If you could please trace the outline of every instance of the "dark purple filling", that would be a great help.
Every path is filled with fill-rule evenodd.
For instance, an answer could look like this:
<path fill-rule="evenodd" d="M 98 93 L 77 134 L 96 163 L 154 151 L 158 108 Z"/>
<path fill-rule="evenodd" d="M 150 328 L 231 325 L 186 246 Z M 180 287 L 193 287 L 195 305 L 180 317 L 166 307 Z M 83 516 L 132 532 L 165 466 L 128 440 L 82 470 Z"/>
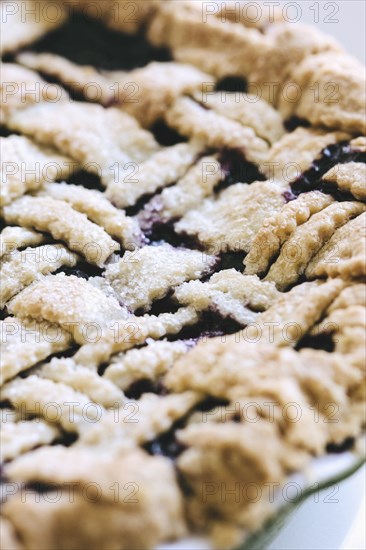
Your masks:
<path fill-rule="evenodd" d="M 128 389 L 124 392 L 127 398 L 136 400 L 140 399 L 143 394 L 148 393 L 153 393 L 160 396 L 164 396 L 169 393 L 166 387 L 162 383 L 161 381 L 156 381 L 148 379 L 142 379 L 134 382 L 130 385 Z"/>
<path fill-rule="evenodd" d="M 352 437 L 347 437 L 343 442 L 339 444 L 333 443 L 329 443 L 326 447 L 326 451 L 329 453 L 334 454 L 338 454 L 351 450 L 354 445 L 355 441 L 356 440 Z"/>
<path fill-rule="evenodd" d="M 349 142 L 341 142 L 327 146 L 322 150 L 320 158 L 314 161 L 309 169 L 299 176 L 291 185 L 292 195 L 288 194 L 289 200 L 292 200 L 301 194 L 313 190 L 319 190 L 325 193 L 330 194 L 339 201 L 348 200 L 352 200 L 353 196 L 347 193 L 340 192 L 333 184 L 321 181 L 322 178 L 329 169 L 338 164 L 345 164 L 351 162 L 366 162 L 366 153 L 351 149 Z"/>
<path fill-rule="evenodd" d="M 265 181 L 265 176 L 261 173 L 256 165 L 246 160 L 241 152 L 235 149 L 223 149 L 219 156 L 219 161 L 225 176 L 223 181 L 214 189 L 218 192 L 238 182 L 249 184 L 257 180 L 261 181 Z"/>
<path fill-rule="evenodd" d="M 58 487 L 59 489 L 59 484 L 55 483 L 53 484 L 44 482 L 34 481 L 33 482 L 29 482 L 25 484 L 25 485 L 21 487 L 26 491 L 32 491 L 41 495 L 43 494 L 50 493 L 54 492 Z"/>
<path fill-rule="evenodd" d="M 149 315 L 153 315 L 157 316 L 164 313 L 175 313 L 180 307 L 177 301 L 173 297 L 173 291 L 171 290 L 168 295 L 161 299 L 154 301 L 151 307 L 148 311 Z M 142 316 L 147 312 L 142 308 L 135 311 L 134 314 L 136 316 Z"/>
<path fill-rule="evenodd" d="M 139 220 L 142 230 L 145 228 L 143 227 L 150 228 L 156 223 L 162 223 L 161 216 L 159 212 L 162 204 L 160 198 L 159 194 L 162 189 L 160 188 L 155 191 L 155 192 L 147 194 L 142 195 L 134 205 L 129 207 L 125 208 L 125 211 L 128 216 L 134 216 L 140 213 Z M 169 185 L 165 186 L 169 188 Z"/>
<path fill-rule="evenodd" d="M 218 264 L 214 272 L 218 272 L 223 270 L 232 269 L 232 268 L 242 273 L 244 269 L 243 261 L 246 255 L 246 253 L 242 251 L 235 251 L 231 252 L 225 252 L 220 255 L 220 259 Z"/>
<path fill-rule="evenodd" d="M 177 440 L 176 435 L 176 431 L 183 428 L 186 421 L 186 416 L 175 423 L 174 424 L 171 429 L 155 438 L 155 439 L 143 445 L 143 447 L 148 453 L 152 455 L 165 456 L 173 460 L 174 460 L 187 448 Z"/>
<path fill-rule="evenodd" d="M 71 175 L 68 179 L 64 180 L 68 183 L 81 186 L 91 190 L 97 190 L 103 192 L 106 190 L 102 183 L 100 177 L 96 174 L 91 173 L 84 170 L 81 170 Z"/>
<path fill-rule="evenodd" d="M 217 407 L 224 407 L 228 405 L 229 401 L 224 399 L 220 399 L 213 397 L 209 397 L 200 403 L 195 407 L 195 411 L 202 412 L 207 412 L 212 410 Z"/>
<path fill-rule="evenodd" d="M 3 125 L 1 123 L 0 128 L 0 137 L 4 137 L 4 138 L 8 137 L 12 135 L 20 135 L 20 133 L 9 129 Z"/>
<path fill-rule="evenodd" d="M 89 264 L 84 262 L 79 262 L 76 267 L 69 267 L 65 266 L 56 271 L 55 274 L 62 273 L 68 276 L 75 276 L 87 280 L 92 277 L 102 276 L 103 269 L 96 266 L 93 266 Z"/>
<path fill-rule="evenodd" d="M 69 447 L 78 440 L 78 435 L 74 433 L 68 432 L 63 431 L 61 435 L 51 444 L 54 445 L 62 445 L 68 447 Z"/>
<path fill-rule="evenodd" d="M 177 131 L 167 125 L 165 121 L 159 119 L 150 129 L 156 140 L 160 145 L 167 147 L 175 145 L 179 143 L 185 142 L 188 140 L 184 136 L 180 135 Z"/>
<path fill-rule="evenodd" d="M 143 446 L 149 454 L 166 456 L 167 457 L 174 461 L 187 447 L 179 442 L 176 437 L 176 431 L 182 429 L 186 425 L 186 421 L 192 411 L 175 423 L 173 425 L 170 430 L 162 434 L 153 440 L 147 443 Z M 198 411 L 207 412 L 218 406 L 224 406 L 229 403 L 225 400 L 221 400 L 211 397 L 209 397 L 194 408 L 194 411 Z M 184 479 L 182 479 L 184 490 L 189 492 L 189 488 L 185 486 Z"/>
<path fill-rule="evenodd" d="M 10 401 L 8 400 L 3 400 L 1 401 L 0 402 L 0 410 L 6 409 L 10 409 L 13 410 L 13 407 Z"/>
<path fill-rule="evenodd" d="M 184 233 L 178 233 L 175 231 L 174 224 L 175 220 L 172 220 L 168 223 L 164 223 L 158 218 L 152 225 L 151 229 L 143 229 L 149 241 L 156 244 L 167 243 L 177 248 L 199 249 L 199 247 L 196 239 Z"/>
<path fill-rule="evenodd" d="M 248 84 L 246 79 L 241 77 L 233 76 L 228 76 L 223 78 L 216 83 L 215 89 L 216 91 L 239 92 L 246 93 L 248 89 Z"/>
<path fill-rule="evenodd" d="M 43 37 L 31 47 L 31 51 L 52 53 L 66 58 L 79 65 L 90 65 L 103 70 L 123 70 L 128 71 L 138 67 L 142 67 L 153 61 L 159 61 L 163 62 L 172 60 L 168 49 L 156 48 L 149 44 L 145 37 L 140 34 L 126 34 L 109 29 L 99 21 L 91 20 L 78 13 L 74 13 L 64 25 Z"/>
<path fill-rule="evenodd" d="M 299 350 L 305 348 L 310 348 L 318 350 L 322 350 L 328 352 L 333 352 L 335 348 L 335 344 L 333 339 L 333 335 L 330 333 L 320 333 L 316 335 L 307 335 L 297 344 L 296 349 Z"/>
<path fill-rule="evenodd" d="M 285 121 L 284 122 L 285 129 L 290 133 L 292 132 L 299 127 L 302 127 L 307 128 L 311 126 L 310 122 L 305 119 L 296 116 L 292 116 Z"/>
<path fill-rule="evenodd" d="M 70 97 L 73 101 L 82 102 L 86 102 L 90 101 L 85 97 L 83 93 L 75 89 L 70 85 L 63 82 L 62 87 L 66 90 Z M 50 84 L 61 85 L 61 80 L 56 77 L 49 75 L 42 71 L 39 71 L 40 76 L 47 82 Z"/>
<path fill-rule="evenodd" d="M 197 342 L 204 339 L 233 334 L 241 330 L 243 326 L 233 319 L 227 318 L 223 318 L 218 312 L 211 310 L 202 313 L 200 321 L 194 325 L 186 326 L 176 335 L 168 335 L 167 338 L 170 341 L 185 340 L 190 340 Z"/>

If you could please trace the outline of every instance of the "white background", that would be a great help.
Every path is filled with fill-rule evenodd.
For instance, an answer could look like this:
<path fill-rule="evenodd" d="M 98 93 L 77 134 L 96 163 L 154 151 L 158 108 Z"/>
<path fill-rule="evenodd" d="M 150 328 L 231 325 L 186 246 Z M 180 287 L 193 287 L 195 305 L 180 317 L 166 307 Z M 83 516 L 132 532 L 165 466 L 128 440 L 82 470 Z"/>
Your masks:
<path fill-rule="evenodd" d="M 301 16 L 300 22 L 313 25 L 324 32 L 333 35 L 347 50 L 365 64 L 366 50 L 365 28 L 366 12 L 366 0 L 338 0 L 334 1 L 326 0 L 299 0 L 295 2 L 277 0 L 281 6 L 287 6 L 289 19 L 296 18 L 296 9 Z M 319 12 L 319 22 L 315 20 L 316 12 Z M 291 4 L 295 4 L 298 6 L 291 8 Z"/>

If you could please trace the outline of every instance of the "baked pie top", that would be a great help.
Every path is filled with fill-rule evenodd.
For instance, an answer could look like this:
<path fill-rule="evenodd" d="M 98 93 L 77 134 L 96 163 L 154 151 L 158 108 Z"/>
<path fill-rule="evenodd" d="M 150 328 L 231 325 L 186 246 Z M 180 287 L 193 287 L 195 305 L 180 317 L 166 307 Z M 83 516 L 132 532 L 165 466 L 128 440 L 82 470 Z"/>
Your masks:
<path fill-rule="evenodd" d="M 275 509 L 264 488 L 284 485 L 291 473 L 304 470 L 313 457 L 354 447 L 364 427 L 365 291 L 365 69 L 332 40 L 309 27 L 287 23 L 279 13 L 251 17 L 238 3 L 217 5 L 179 0 L 76 2 L 3 1 L 2 9 L 2 179 L 1 204 L 4 227 L 1 232 L 2 381 L 1 442 L 4 498 L 1 534 L 4 549 L 116 549 L 149 548 L 194 532 L 211 536 L 217 547 L 233 547 L 264 524 Z M 255 487 L 260 498 L 231 496 L 235 485 Z"/>

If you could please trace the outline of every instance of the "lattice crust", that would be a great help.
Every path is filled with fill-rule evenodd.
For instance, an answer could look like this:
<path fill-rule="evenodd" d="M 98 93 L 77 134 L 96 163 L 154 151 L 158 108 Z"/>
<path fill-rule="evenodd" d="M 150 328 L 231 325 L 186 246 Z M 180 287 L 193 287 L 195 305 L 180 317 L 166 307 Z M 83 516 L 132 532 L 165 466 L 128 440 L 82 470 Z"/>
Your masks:
<path fill-rule="evenodd" d="M 159 149 L 158 145 L 151 134 L 141 128 L 135 119 L 115 108 L 104 109 L 103 106 L 77 102 L 51 103 L 44 102 L 26 109 L 13 111 L 9 116 L 8 124 L 11 128 L 32 136 L 37 141 L 47 145 L 51 144 L 62 153 L 70 156 L 85 169 L 100 176 L 105 185 L 119 177 L 128 162 L 138 163 L 143 161 Z"/>
<path fill-rule="evenodd" d="M 86 215 L 92 221 L 96 224 L 105 229 L 106 232 L 123 244 L 124 248 L 132 250 L 137 246 L 141 246 L 143 240 L 143 236 L 139 227 L 136 221 L 130 217 L 127 217 L 124 212 L 114 207 L 104 194 L 98 191 L 86 189 L 81 186 L 63 183 L 55 184 L 48 184 L 41 196 L 49 196 L 59 201 L 64 201 L 68 203 L 76 210 Z"/>
<path fill-rule="evenodd" d="M 78 363 L 94 367 L 100 364 L 108 362 L 113 354 L 125 351 L 145 343 L 150 338 L 159 339 L 167 335 L 173 335 L 177 334 L 184 328 L 198 322 L 199 318 L 197 313 L 193 307 L 182 307 L 175 314 L 165 313 L 158 316 L 152 316 L 136 317 L 132 316 L 124 321 L 114 323 L 111 331 L 107 332 L 95 343 L 86 344 L 75 354 L 75 359 Z"/>
<path fill-rule="evenodd" d="M 20 48 L 36 40 L 44 34 L 60 25 L 65 21 L 67 12 L 61 2 L 55 6 L 55 2 L 45 2 L 41 10 L 39 3 L 35 0 L 16 0 L 14 1 L 4 0 L 0 6 L 1 21 L 4 23 L 3 26 L 0 51 L 2 55 L 16 51 Z M 29 15 L 33 13 L 33 16 Z"/>
<path fill-rule="evenodd" d="M 146 205 L 144 209 L 139 215 L 140 222 L 142 226 L 149 227 L 154 220 L 158 217 L 162 222 L 166 222 L 172 219 L 180 218 L 190 210 L 202 202 L 204 198 L 211 196 L 215 188 L 223 179 L 224 175 L 220 164 L 215 156 L 204 156 L 192 167 L 188 169 L 185 175 L 180 179 L 176 185 L 164 189 L 161 194 L 156 196 Z"/>
<path fill-rule="evenodd" d="M 109 78 L 90 65 L 86 66 L 82 66 L 74 63 L 61 56 L 50 53 L 37 53 L 30 51 L 19 52 L 16 58 L 17 63 L 34 71 L 38 71 L 47 76 L 54 78 L 68 87 L 68 89 L 83 95 L 90 101 L 95 101 L 107 105 L 114 100 L 116 93 L 111 87 L 114 83 Z"/>
<path fill-rule="evenodd" d="M 71 339 L 68 333 L 59 326 L 43 321 L 39 322 L 31 319 L 21 319 L 14 317 L 8 317 L 3 321 L 1 321 L 1 340 L 3 348 L 1 360 L 1 383 L 15 376 L 19 373 L 31 367 L 42 360 L 55 353 L 63 351 L 69 348 L 71 344 Z"/>
<path fill-rule="evenodd" d="M 234 148 L 240 150 L 249 161 L 260 163 L 266 156 L 268 149 L 267 143 L 262 138 L 257 137 L 253 129 L 243 125 L 236 121 L 206 109 L 188 97 L 181 97 L 166 111 L 165 116 L 167 123 L 181 134 L 189 138 L 201 139 L 207 147 L 222 148 Z"/>
<path fill-rule="evenodd" d="M 95 407 L 90 407 L 91 403 L 90 399 L 83 393 L 79 392 L 64 384 L 41 378 L 35 375 L 31 375 L 24 379 L 14 380 L 7 383 L 2 389 L 2 398 L 10 401 L 14 407 L 23 411 L 23 414 L 31 415 L 35 415 L 57 426 L 70 433 L 81 433 L 87 431 L 91 425 L 100 414 L 101 418 L 106 412 L 102 406 L 98 404 L 98 411 Z"/>
<path fill-rule="evenodd" d="M 308 120 L 315 125 L 321 125 L 331 128 L 341 128 L 347 131 L 364 133 L 366 109 L 365 78 L 363 74 L 363 65 L 349 56 L 329 52 L 307 57 L 295 68 L 291 72 L 289 76 L 289 82 L 297 87 L 294 98 L 299 97 L 298 101 L 288 101 L 283 95 L 278 107 L 285 118 L 294 114 Z M 314 91 L 317 95 L 314 101 Z"/>
<path fill-rule="evenodd" d="M 191 376 L 190 386 L 199 387 L 204 376 L 206 389 L 219 395 L 231 396 L 232 402 L 220 411 L 221 416 L 235 414 L 237 419 L 243 423 L 215 424 L 206 421 L 189 426 L 178 434 L 179 440 L 189 448 L 178 458 L 178 467 L 188 479 L 194 491 L 191 514 L 196 511 L 195 521 L 198 525 L 205 520 L 209 520 L 213 506 L 221 516 L 233 515 L 240 524 L 246 527 L 259 519 L 265 513 L 267 498 L 260 504 L 253 518 L 253 502 L 240 505 L 231 500 L 229 505 L 215 495 L 202 508 L 202 482 L 231 483 L 239 477 L 245 482 L 255 482 L 263 488 L 269 474 L 281 482 L 287 469 L 303 467 L 308 460 L 307 452 L 320 453 L 328 437 L 337 441 L 342 434 L 344 422 L 351 433 L 358 433 L 362 414 L 352 418 L 348 417 L 349 398 L 346 390 L 356 387 L 362 379 L 353 368 L 344 368 L 343 357 L 334 353 L 331 359 L 324 352 L 309 350 L 300 353 L 287 349 L 276 350 L 272 347 L 261 346 L 254 351 L 253 344 L 242 342 L 236 350 L 225 347 L 217 340 L 216 349 L 212 346 L 212 355 L 208 356 L 206 351 L 199 355 L 200 345 L 190 354 L 198 353 L 194 359 L 194 369 L 190 370 L 191 363 L 187 362 L 186 366 L 189 370 L 186 380 Z M 280 407 L 295 402 L 298 409 L 284 419 Z M 339 404 L 336 423 L 331 423 L 331 413 L 327 408 L 330 402 Z M 319 418 L 314 418 L 311 406 L 315 394 L 320 401 Z M 275 444 L 278 440 L 277 428 L 286 433 L 281 443 L 286 449 L 286 453 Z M 268 400 L 279 404 L 271 414 L 265 404 Z M 234 363 L 236 352 L 245 358 L 240 366 Z M 270 454 L 274 459 L 270 462 L 263 450 L 267 444 L 271 450 Z M 260 433 L 266 442 L 257 443 L 254 433 Z M 258 419 L 255 424 L 246 421 L 246 414 Z M 218 361 L 220 365 L 215 373 L 211 366 Z M 226 458 L 229 453 L 232 458 L 229 467 Z M 202 370 L 196 368 L 198 364 L 202 365 Z M 237 466 L 242 472 L 234 472 Z"/>
<path fill-rule="evenodd" d="M 364 365 L 364 352 L 366 341 L 365 331 L 366 317 L 366 298 L 363 284 L 349 286 L 343 290 L 335 301 L 328 309 L 325 317 L 319 323 L 315 325 L 311 331 L 312 336 L 326 335 L 331 336 L 335 346 L 335 350 L 351 356 L 352 364 L 359 367 L 362 372 Z"/>
<path fill-rule="evenodd" d="M 136 117 L 142 125 L 148 127 L 158 120 L 164 118 L 165 111 L 174 101 L 178 97 L 184 94 L 191 94 L 202 89 L 203 83 L 214 83 L 213 77 L 198 70 L 190 65 L 174 63 L 163 63 L 153 62 L 145 67 L 123 74 L 114 71 L 108 75 L 110 80 L 118 83 L 119 88 L 118 100 L 123 110 Z M 134 86 L 134 91 L 131 99 L 131 81 Z"/>
<path fill-rule="evenodd" d="M 64 384 L 88 396 L 94 402 L 98 403 L 107 408 L 114 407 L 119 407 L 125 403 L 126 399 L 121 391 L 110 381 L 99 376 L 98 373 L 86 367 L 75 364 L 72 358 L 66 359 L 60 359 L 54 358 L 48 363 L 41 366 L 37 371 L 37 375 L 55 382 Z"/>
<path fill-rule="evenodd" d="M 331 238 L 335 233 L 337 229 L 345 225 L 351 219 L 357 216 L 366 210 L 365 204 L 356 202 L 345 202 L 341 203 L 333 203 L 311 217 L 309 221 L 295 229 L 294 233 L 283 246 L 277 259 L 272 265 L 265 279 L 267 281 L 274 281 L 279 290 L 284 290 L 297 281 L 305 271 L 313 256 L 325 246 L 329 252 L 334 249 L 328 247 Z"/>
<path fill-rule="evenodd" d="M 0 234 L 0 255 L 1 257 L 17 250 L 30 246 L 35 246 L 44 243 L 46 239 L 45 235 L 30 229 L 16 226 L 10 226 L 3 229 Z"/>
<path fill-rule="evenodd" d="M 100 72 L 91 66 L 80 66 L 58 55 L 43 53 L 24 52 L 18 55 L 16 59 L 22 65 L 30 69 L 39 71 L 54 78 L 68 86 L 74 91 L 82 94 L 86 99 L 107 105 L 112 102 L 118 104 L 121 109 L 137 118 L 142 125 L 148 127 L 164 116 L 165 109 L 179 96 L 185 93 L 189 94 L 202 89 L 202 83 L 209 84 L 214 82 L 214 78 L 189 65 L 174 63 L 166 63 L 152 62 L 145 67 L 128 72 L 116 71 L 106 71 Z"/>
<path fill-rule="evenodd" d="M 177 231 L 196 236 L 200 243 L 212 250 L 220 252 L 228 250 L 248 250 L 255 236 L 261 227 L 264 220 L 278 212 L 285 202 L 281 186 L 275 182 L 267 181 L 263 182 L 255 182 L 249 185 L 238 183 L 223 191 L 217 199 L 207 199 L 198 209 L 189 211 L 175 226 Z"/>
<path fill-rule="evenodd" d="M 44 320 L 61 325 L 61 327 L 70 332 L 75 340 L 82 344 L 89 341 L 98 341 L 106 327 L 113 326 L 113 322 L 126 318 L 126 312 L 112 296 L 108 296 L 95 286 L 82 279 L 61 273 L 57 275 L 50 275 L 32 284 L 17 295 L 8 305 L 8 310 L 15 315 L 22 317 L 31 317 L 37 320 Z"/>
<path fill-rule="evenodd" d="M 323 417 L 330 418 L 335 411 L 326 411 L 330 402 L 339 404 L 338 419 L 345 415 L 350 399 L 347 393 L 361 381 L 362 375 L 357 367 L 345 368 L 342 355 L 335 353 L 330 357 L 326 352 L 315 350 L 305 350 L 297 352 L 288 348 L 277 349 L 268 345 L 261 345 L 255 349 L 251 342 L 236 342 L 237 350 L 245 358 L 240 366 L 235 362 L 233 352 L 218 339 L 211 341 L 211 352 L 208 356 L 204 344 L 199 344 L 188 356 L 191 360 L 195 354 L 195 369 L 191 369 L 185 357 L 177 362 L 166 379 L 169 386 L 185 391 L 187 388 L 230 400 L 230 404 L 215 411 L 219 423 L 234 417 L 239 421 L 246 422 L 241 407 L 235 406 L 237 399 L 242 405 L 249 402 L 260 417 L 270 419 L 281 427 L 294 422 L 293 411 L 284 417 L 279 410 L 270 410 L 263 407 L 265 399 L 272 398 L 275 403 L 284 405 L 291 403 L 299 404 L 304 416 L 297 421 L 302 425 L 289 427 L 288 442 L 290 449 L 297 446 L 320 453 L 330 432 L 333 438 L 343 428 L 324 426 L 319 430 L 309 408 L 315 397 L 319 406 L 319 412 Z M 207 420 L 210 416 L 210 412 L 203 416 L 203 421 L 199 423 L 203 431 L 209 425 L 214 423 Z M 281 458 L 282 464 L 289 466 L 296 455 L 287 457 L 284 453 Z M 220 363 L 217 368 L 208 368 L 208 358 Z M 354 426 L 359 425 L 363 420 L 359 417 L 354 419 Z M 309 438 L 304 432 L 305 427 L 313 434 Z M 203 379 L 210 384 L 203 387 Z M 319 364 L 322 369 L 321 376 L 319 372 Z M 253 418 L 253 410 L 249 414 Z M 291 402 L 291 395 L 295 398 Z"/>
<path fill-rule="evenodd" d="M 281 295 L 277 301 L 266 311 L 261 314 L 256 320 L 256 325 L 248 328 L 247 332 L 251 340 L 262 342 L 269 342 L 281 346 L 295 346 L 303 339 L 314 324 L 321 318 L 322 314 L 336 297 L 346 284 L 339 279 L 330 279 L 326 281 L 317 281 L 304 283 L 295 287 L 290 291 Z"/>
<path fill-rule="evenodd" d="M 28 285 L 48 274 L 58 270 L 62 266 L 74 267 L 79 257 L 61 244 L 53 245 L 49 244 L 33 248 L 27 248 L 21 252 L 17 251 L 6 257 L 6 261 L 1 264 L 0 271 L 0 275 L 2 282 L 0 293 L 0 301 L 1 309 L 15 295 Z"/>
<path fill-rule="evenodd" d="M 149 38 L 156 45 L 167 45 L 172 49 L 175 59 L 192 64 L 220 78 L 229 75 L 244 76 L 250 80 L 262 84 L 266 82 L 281 82 L 291 66 L 296 64 L 307 55 L 329 50 L 339 50 L 338 45 L 331 39 L 307 26 L 292 28 L 294 26 L 279 23 L 270 26 L 266 34 L 254 28 L 249 28 L 215 16 L 207 16 L 207 10 L 189 1 L 177 11 L 173 2 L 166 2 L 160 8 L 149 29 Z M 245 56 L 240 55 L 242 51 L 246 52 Z M 217 5 L 217 13 L 221 10 Z M 258 57 L 258 50 L 262 55 Z M 267 88 L 263 87 L 264 94 Z"/>
<path fill-rule="evenodd" d="M 174 146 L 165 148 L 153 155 L 146 161 L 135 166 L 130 164 L 126 167 L 127 171 L 123 175 L 124 177 L 110 182 L 106 190 L 106 195 L 111 202 L 120 208 L 134 205 L 143 196 L 155 193 L 162 188 L 173 183 L 182 178 L 204 147 L 201 142 L 191 142 L 189 143 L 181 143 Z"/>
<path fill-rule="evenodd" d="M 335 277 L 339 276 L 350 279 L 364 276 L 366 271 L 366 255 L 365 250 L 366 238 L 365 234 L 366 214 L 363 213 L 338 229 L 320 251 L 316 254 L 307 267 L 305 273 L 308 278 L 313 278 L 321 276 L 326 276 Z"/>
<path fill-rule="evenodd" d="M 48 196 L 42 197 L 34 197 L 26 196 L 14 201 L 3 209 L 4 217 L 7 223 L 13 223 L 50 233 L 54 239 L 65 241 L 70 249 L 80 253 L 89 263 L 102 266 L 113 253 L 121 247 L 105 232 L 103 228 L 88 220 L 85 214 L 80 213 L 65 202 Z"/>
<path fill-rule="evenodd" d="M 268 102 L 252 94 L 242 94 L 225 92 L 225 91 L 215 93 L 210 90 L 209 85 L 205 82 L 201 91 L 194 94 L 194 98 L 204 106 L 211 109 L 219 114 L 227 117 L 253 129 L 257 135 L 271 144 L 279 140 L 285 132 L 282 118 L 278 111 L 271 106 Z M 205 86 L 208 91 L 205 93 Z"/>
<path fill-rule="evenodd" d="M 188 280 L 197 279 L 210 272 L 217 261 L 215 256 L 206 255 L 201 252 L 185 249 L 176 249 L 167 244 L 157 246 L 145 246 L 136 253 L 126 253 L 119 262 L 107 266 L 105 276 L 118 295 L 121 301 L 129 310 L 134 311 L 142 307 L 145 312 L 149 310 L 153 301 L 163 298 L 169 290 Z"/>
<path fill-rule="evenodd" d="M 113 356 L 110 364 L 102 377 L 111 381 L 124 391 L 136 381 L 141 380 L 157 380 L 160 376 L 164 375 L 179 357 L 186 353 L 189 347 L 187 343 L 183 342 L 153 341 L 147 340 L 147 345 L 139 349 L 133 349 L 124 353 L 117 354 Z"/>
<path fill-rule="evenodd" d="M 54 84 L 50 84 L 43 80 L 38 73 L 13 63 L 2 63 L 2 75 L 0 87 L 1 96 L 0 117 L 2 123 L 8 123 L 8 118 L 17 110 L 42 102 L 48 102 L 60 104 L 64 101 L 68 100 L 69 96 L 67 92 L 60 86 Z M 4 6 L 3 1 L 0 6 Z"/>
<path fill-rule="evenodd" d="M 341 310 L 345 308 L 350 307 L 354 305 L 358 305 L 366 307 L 366 297 L 363 284 L 352 284 L 354 285 L 347 286 L 339 295 L 330 306 L 327 312 L 331 312 L 335 310 Z"/>
<path fill-rule="evenodd" d="M 274 513 L 267 483 L 283 487 L 290 474 L 304 472 L 313 458 L 352 443 L 364 429 L 366 322 L 365 188 L 364 81 L 362 68 L 331 39 L 308 27 L 286 23 L 279 13 L 253 18 L 253 7 L 182 0 L 78 2 L 67 18 L 61 8 L 63 1 L 38 3 L 38 8 L 60 10 L 57 20 L 22 18 L 22 10 L 37 2 L 5 2 L 0 9 L 15 11 L 9 18 L 1 46 L 6 54 L 1 83 L 2 217 L 7 225 L 0 235 L 3 313 L 0 417 L 5 500 L 1 530 L 3 548 L 19 550 L 155 548 L 195 532 L 213 537 L 215 547 L 238 547 Z M 255 483 L 261 498 L 225 498 L 215 487 L 235 488 Z M 72 53 L 72 44 L 85 32 L 85 48 Z M 110 43 L 96 36 L 92 33 L 109 33 Z"/>
<path fill-rule="evenodd" d="M 76 484 L 74 505 L 70 507 L 70 501 L 66 487 L 59 500 L 53 505 L 39 505 L 31 497 L 27 499 L 25 507 L 20 498 L 9 501 L 4 509 L 5 516 L 11 520 L 22 535 L 28 547 L 39 548 L 43 545 L 51 549 L 57 544 L 62 544 L 65 548 L 78 542 L 84 547 L 94 549 L 118 546 L 123 540 L 123 549 L 131 548 L 135 545 L 153 547 L 161 540 L 184 536 L 185 526 L 182 520 L 182 499 L 176 483 L 173 467 L 166 459 L 159 457 L 149 458 L 139 450 L 122 456 L 94 455 L 85 450 L 74 451 L 70 454 L 70 450 L 55 447 L 47 450 L 47 470 L 37 469 L 24 458 L 24 462 L 14 462 L 13 477 L 26 479 L 30 476 L 42 477 L 45 481 L 49 480 L 69 483 L 72 479 Z M 97 483 L 100 488 L 101 497 L 97 507 L 93 502 L 82 497 L 82 489 L 88 483 Z M 81 524 L 77 535 L 72 527 L 74 514 L 85 519 Z M 46 527 L 44 531 L 34 527 L 43 516 Z M 24 507 L 28 509 L 23 522 L 16 521 Z M 69 464 L 68 469 L 60 469 L 59 464 Z M 38 458 L 42 460 L 41 450 L 37 450 Z M 110 489 L 114 482 L 117 489 Z M 121 516 L 127 520 L 120 522 Z M 163 478 L 167 483 L 160 483 Z M 115 493 L 120 486 L 120 492 Z M 146 527 L 149 533 L 144 533 Z"/>
<path fill-rule="evenodd" d="M 43 186 L 45 182 L 51 182 L 57 179 L 66 178 L 70 176 L 73 168 L 71 159 L 58 154 L 52 149 L 39 147 L 26 137 L 12 135 L 7 138 L 0 138 L 0 144 L 2 155 L 1 167 L 2 179 L 0 202 L 1 206 L 8 204 L 14 199 L 21 196 L 28 191 L 33 191 Z"/>
<path fill-rule="evenodd" d="M 223 318 L 231 317 L 243 325 L 248 325 L 255 322 L 257 315 L 254 311 L 262 311 L 267 309 L 279 298 L 279 293 L 276 289 L 274 284 L 262 282 L 255 276 L 245 276 L 233 269 L 229 270 L 225 270 L 213 275 L 208 282 L 192 281 L 184 284 L 175 290 L 175 296 L 180 303 L 184 305 L 193 305 L 197 311 L 213 310 L 218 311 Z"/>
<path fill-rule="evenodd" d="M 7 422 L 2 425 L 0 434 L 1 450 L 1 461 L 10 460 L 26 452 L 38 447 L 51 444 L 60 434 L 58 429 L 48 423 L 38 419 L 22 422 L 11 423 Z"/>
<path fill-rule="evenodd" d="M 281 248 L 295 232 L 297 228 L 310 220 L 312 215 L 321 211 L 332 203 L 334 199 L 330 196 L 317 191 L 302 194 L 297 200 L 284 205 L 278 213 L 263 222 L 263 225 L 256 235 L 248 254 L 244 260 L 246 275 L 263 274 L 267 270 L 270 263 L 278 254 Z"/>
<path fill-rule="evenodd" d="M 366 201 L 366 167 L 364 163 L 351 162 L 344 165 L 340 164 L 333 167 L 322 177 L 324 181 L 333 183 L 343 192 L 350 192 L 356 199 Z"/>
<path fill-rule="evenodd" d="M 287 183 L 294 181 L 303 172 L 310 168 L 312 162 L 320 156 L 322 149 L 336 142 L 349 139 L 349 134 L 338 132 L 327 133 L 323 130 L 302 128 L 300 127 L 290 134 L 285 134 L 281 139 L 272 146 L 265 161 L 262 166 L 263 173 L 269 178 L 281 180 Z"/>
<path fill-rule="evenodd" d="M 201 394 L 189 391 L 178 394 L 173 394 L 162 397 L 151 394 L 145 394 L 138 402 L 138 410 L 136 413 L 136 425 L 126 422 L 125 427 L 127 432 L 137 443 L 141 444 L 152 440 L 162 433 L 166 433 L 172 426 L 177 421 L 185 417 L 195 405 L 199 403 L 202 399 Z"/>

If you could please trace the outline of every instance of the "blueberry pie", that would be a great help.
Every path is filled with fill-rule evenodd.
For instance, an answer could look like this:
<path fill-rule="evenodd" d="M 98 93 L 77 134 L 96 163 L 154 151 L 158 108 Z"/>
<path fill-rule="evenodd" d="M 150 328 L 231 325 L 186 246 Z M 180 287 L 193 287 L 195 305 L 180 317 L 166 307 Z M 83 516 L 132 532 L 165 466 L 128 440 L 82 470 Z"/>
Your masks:
<path fill-rule="evenodd" d="M 237 2 L 218 3 L 180 0 L 1 1 L 2 22 L 1 147 L 1 306 L 2 310 L 1 425 L 2 547 L 6 550 L 108 550 L 153 549 L 197 536 L 216 548 L 235 548 L 264 526 L 276 511 L 270 494 L 283 488 L 294 473 L 305 473 L 314 459 L 349 450 L 358 454 L 365 423 L 365 384 L 366 161 L 364 68 L 329 37 L 310 27 L 285 21 L 283 14 L 259 9 L 256 16 Z"/>

